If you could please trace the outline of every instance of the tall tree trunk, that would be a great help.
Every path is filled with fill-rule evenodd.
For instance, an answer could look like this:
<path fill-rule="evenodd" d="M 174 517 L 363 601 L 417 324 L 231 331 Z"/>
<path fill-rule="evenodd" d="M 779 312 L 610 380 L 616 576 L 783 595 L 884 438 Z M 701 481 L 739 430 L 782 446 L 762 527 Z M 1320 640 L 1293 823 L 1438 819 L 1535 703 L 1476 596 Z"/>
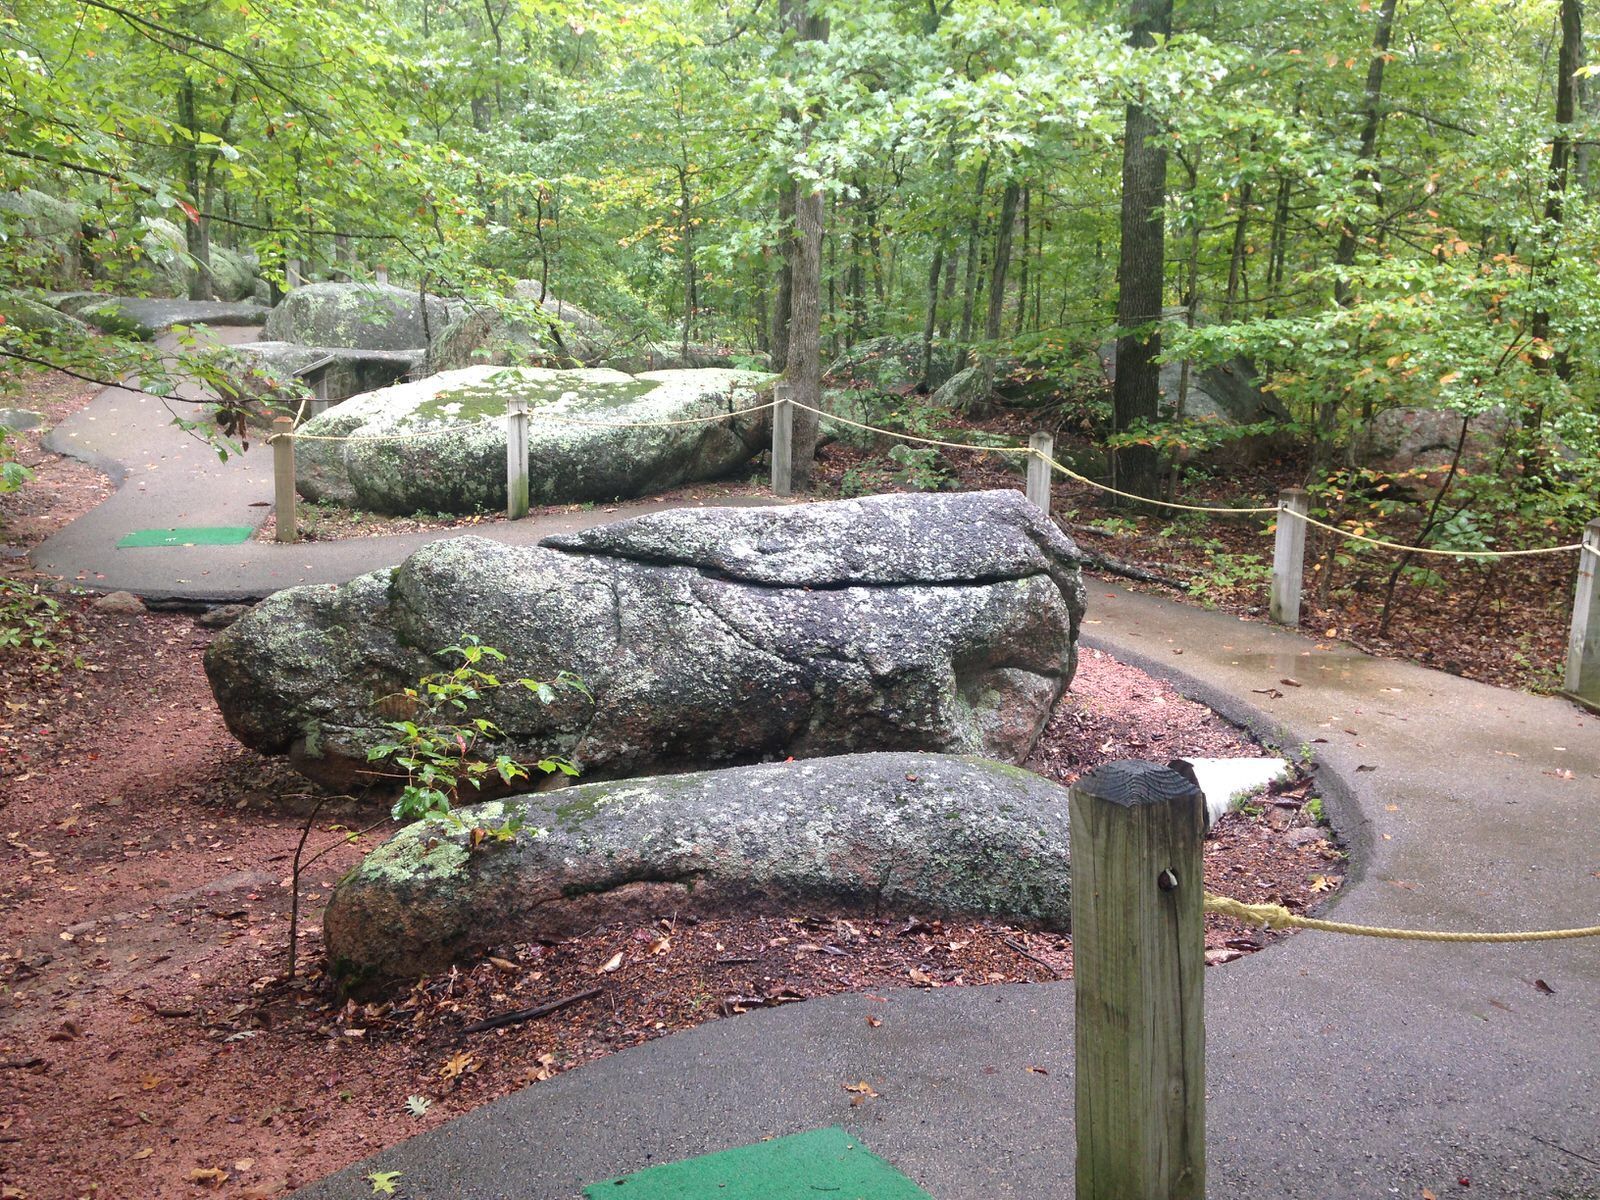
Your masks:
<path fill-rule="evenodd" d="M 1560 15 L 1561 34 L 1556 81 L 1556 133 L 1552 142 L 1544 205 L 1544 241 L 1539 272 L 1545 283 L 1551 282 L 1556 258 L 1554 251 L 1560 236 L 1572 164 L 1573 146 L 1570 132 L 1578 111 L 1579 71 L 1583 65 L 1582 0 L 1561 0 Z M 1565 352 L 1557 352 L 1550 346 L 1551 314 L 1547 305 L 1541 304 L 1532 315 L 1531 332 L 1542 344 L 1543 354 L 1534 360 L 1535 367 L 1543 372 L 1553 370 L 1563 381 L 1570 376 L 1570 363 Z M 1543 400 L 1537 397 L 1528 412 L 1534 430 L 1543 420 Z"/>
<path fill-rule="evenodd" d="M 194 265 L 186 270 L 188 299 L 197 301 L 210 299 L 213 293 L 210 272 L 209 232 L 207 219 L 200 214 L 205 204 L 201 185 L 199 133 L 193 82 L 185 77 L 180 86 L 178 100 L 178 117 L 187 134 L 183 157 L 185 186 L 195 212 L 184 219 L 185 248 Z"/>
<path fill-rule="evenodd" d="M 1126 109 L 1122 179 L 1117 324 L 1123 331 L 1116 346 L 1116 374 L 1113 389 L 1113 428 L 1122 433 L 1140 420 L 1153 421 L 1158 417 L 1160 336 L 1153 328 L 1162 311 L 1164 264 L 1164 200 L 1167 156 L 1160 139 L 1162 132 L 1153 115 L 1141 105 L 1133 104 Z M 1158 485 L 1159 458 L 1152 447 L 1136 446 L 1118 450 L 1112 458 L 1116 486 L 1140 496 L 1154 498 Z M 1146 49 L 1171 33 L 1172 0 L 1132 0 L 1130 45 Z"/>
<path fill-rule="evenodd" d="M 803 193 L 797 191 L 795 202 L 794 254 L 792 263 L 789 329 L 784 374 L 791 387 L 791 397 L 796 403 L 792 443 L 792 487 L 799 492 L 811 491 L 820 426 L 821 390 L 821 288 L 824 205 L 822 190 L 809 182 Z M 810 11 L 806 0 L 792 0 L 784 8 L 801 42 L 826 40 L 824 20 Z M 802 127 L 802 144 L 809 144 L 816 120 L 808 114 Z"/>
<path fill-rule="evenodd" d="M 951 334 L 952 307 L 957 285 L 957 275 L 960 257 L 958 253 L 947 252 L 945 256 L 945 273 L 938 325 L 938 334 L 941 340 L 947 340 Z"/>
<path fill-rule="evenodd" d="M 678 171 L 680 188 L 679 200 L 683 262 L 684 311 L 681 337 L 681 355 L 687 360 L 693 322 L 698 308 L 697 277 L 693 224 L 687 166 L 680 166 Z"/>
<path fill-rule="evenodd" d="M 1239 196 L 1239 210 L 1235 223 L 1229 261 L 1229 272 L 1221 314 L 1222 321 L 1226 324 L 1233 320 L 1239 298 L 1247 240 L 1248 225 L 1253 196 L 1253 180 L 1247 180 L 1242 184 Z M 1252 134 L 1248 150 L 1253 154 L 1258 147 L 1258 138 Z"/>
<path fill-rule="evenodd" d="M 980 165 L 974 190 L 974 200 L 968 227 L 961 320 L 958 337 L 959 345 L 954 368 L 958 372 L 967 365 L 972 334 L 977 286 L 977 269 L 986 185 L 990 162 L 987 156 Z"/>
<path fill-rule="evenodd" d="M 1358 187 L 1370 188 L 1378 179 L 1374 158 L 1383 116 L 1382 89 L 1397 0 L 1381 0 L 1364 89 L 1364 117 L 1358 151 L 1361 164 L 1354 177 Z M 1314 432 L 1310 470 L 1313 476 L 1329 467 L 1337 437 L 1341 397 L 1335 392 L 1320 404 Z M 1360 235 L 1351 220 L 1345 220 L 1335 254 L 1336 277 L 1333 298 L 1339 308 L 1350 308 L 1354 302 L 1354 291 L 1345 273 L 1356 263 Z"/>
<path fill-rule="evenodd" d="M 795 215 L 797 191 L 793 178 L 786 175 L 780 183 L 778 213 L 779 247 L 782 262 L 777 273 L 773 304 L 770 343 L 773 364 L 780 369 L 787 360 L 795 247 Z"/>
<path fill-rule="evenodd" d="M 944 263 L 945 251 L 943 240 L 940 236 L 934 246 L 929 271 L 927 291 L 927 304 L 922 335 L 921 360 L 921 387 L 930 391 L 929 379 L 932 369 L 933 341 L 939 306 L 939 285 Z"/>
<path fill-rule="evenodd" d="M 1022 189 L 1021 204 L 1021 245 L 1018 257 L 1019 270 L 1018 275 L 1018 290 L 1014 334 L 1021 335 L 1026 325 L 1028 302 L 1029 270 L 1030 214 L 1031 188 Z"/>
<path fill-rule="evenodd" d="M 985 327 L 986 348 L 979 358 L 981 386 L 974 390 L 976 411 L 985 411 L 993 385 L 995 368 L 994 345 L 1000 339 L 1006 295 L 1006 282 L 1021 187 L 1014 181 L 1008 181 L 1004 189 L 995 240 L 994 257 L 991 271 Z"/>

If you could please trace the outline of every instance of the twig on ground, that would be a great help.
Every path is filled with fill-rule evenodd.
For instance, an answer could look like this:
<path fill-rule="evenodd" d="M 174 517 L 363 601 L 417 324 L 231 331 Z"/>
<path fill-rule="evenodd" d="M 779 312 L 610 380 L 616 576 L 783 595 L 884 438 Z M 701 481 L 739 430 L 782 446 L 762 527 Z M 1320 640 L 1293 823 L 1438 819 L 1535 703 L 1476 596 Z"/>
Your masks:
<path fill-rule="evenodd" d="M 593 987 L 534 1007 L 510 1011 L 469 1023 L 461 1028 L 459 1033 L 463 1035 L 480 1032 L 541 1017 L 567 1007 L 599 996 L 604 989 Z"/>

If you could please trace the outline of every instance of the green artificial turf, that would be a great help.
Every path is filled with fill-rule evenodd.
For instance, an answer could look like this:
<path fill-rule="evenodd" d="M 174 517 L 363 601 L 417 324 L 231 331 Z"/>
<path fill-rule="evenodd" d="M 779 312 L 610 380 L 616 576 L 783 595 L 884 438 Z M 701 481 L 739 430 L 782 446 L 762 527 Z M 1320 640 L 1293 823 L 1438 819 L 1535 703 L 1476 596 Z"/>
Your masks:
<path fill-rule="evenodd" d="M 181 527 L 166 529 L 151 529 L 135 531 L 124 536 L 117 543 L 118 548 L 133 548 L 240 544 L 248 540 L 255 530 L 249 526 L 208 526 L 204 527 Z"/>
<path fill-rule="evenodd" d="M 635 1174 L 591 1184 L 583 1191 L 587 1200 L 817 1200 L 931 1200 L 928 1194 L 841 1128 L 825 1128 L 645 1169 Z"/>

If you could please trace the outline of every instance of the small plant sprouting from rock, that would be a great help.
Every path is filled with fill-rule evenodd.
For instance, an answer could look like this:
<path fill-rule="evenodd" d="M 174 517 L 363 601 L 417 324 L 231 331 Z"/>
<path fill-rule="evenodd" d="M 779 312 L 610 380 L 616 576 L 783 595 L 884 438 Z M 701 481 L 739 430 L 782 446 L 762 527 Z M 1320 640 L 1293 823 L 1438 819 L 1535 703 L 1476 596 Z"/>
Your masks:
<path fill-rule="evenodd" d="M 460 644 L 440 650 L 439 656 L 459 659 L 454 668 L 422 677 L 416 685 L 386 698 L 382 703 L 388 711 L 402 710 L 408 715 L 385 723 L 396 737 L 368 749 L 368 761 L 397 767 L 404 786 L 390 813 L 395 821 L 438 817 L 462 826 L 454 810 L 465 788 L 477 791 L 492 776 L 506 785 L 528 777 L 531 767 L 547 774 L 578 775 L 577 768 L 567 759 L 552 755 L 528 765 L 502 753 L 488 759 L 479 755 L 481 743 L 504 735 L 492 721 L 472 714 L 472 705 L 482 700 L 484 693 L 508 685 L 486 667 L 505 661 L 505 653 L 469 635 Z M 562 671 L 552 683 L 523 677 L 508 683 L 526 689 L 546 705 L 554 701 L 562 687 L 590 695 L 579 678 Z M 496 829 L 473 830 L 473 848 L 491 835 L 506 841 L 522 824 L 518 814 Z"/>

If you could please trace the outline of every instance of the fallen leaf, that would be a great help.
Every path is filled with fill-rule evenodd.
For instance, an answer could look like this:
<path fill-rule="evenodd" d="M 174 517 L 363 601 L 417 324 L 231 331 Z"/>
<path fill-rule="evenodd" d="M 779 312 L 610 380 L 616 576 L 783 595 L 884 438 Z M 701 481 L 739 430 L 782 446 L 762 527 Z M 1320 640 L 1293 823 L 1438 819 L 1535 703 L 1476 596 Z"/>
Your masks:
<path fill-rule="evenodd" d="M 924 972 L 917 968 L 913 968 L 908 971 L 908 976 L 913 983 L 921 987 L 932 987 L 934 980 Z"/>
<path fill-rule="evenodd" d="M 439 1069 L 438 1073 L 441 1078 L 448 1080 L 456 1079 L 465 1073 L 475 1072 L 478 1068 L 479 1064 L 471 1052 L 464 1051 L 451 1056 Z"/>
<path fill-rule="evenodd" d="M 859 1098 L 877 1098 L 881 1096 L 865 1081 L 859 1081 L 853 1084 L 842 1084 L 843 1090 L 854 1094 Z"/>
<path fill-rule="evenodd" d="M 392 1195 L 396 1194 L 396 1182 L 401 1176 L 403 1172 L 395 1171 L 380 1171 L 369 1173 L 366 1177 L 372 1184 L 373 1194 Z"/>
<path fill-rule="evenodd" d="M 1378 769 L 1376 765 L 1362 764 L 1358 764 L 1355 769 L 1356 772 L 1372 772 Z"/>
<path fill-rule="evenodd" d="M 881 1026 L 882 1022 L 881 1018 L 871 1015 L 867 1015 L 865 1019 L 869 1027 L 876 1028 Z"/>
<path fill-rule="evenodd" d="M 195 1168 L 188 1173 L 188 1180 L 193 1183 L 220 1188 L 229 1178 L 228 1172 L 220 1168 Z"/>
<path fill-rule="evenodd" d="M 1421 1192 L 1421 1200 L 1437 1200 L 1436 1194 L 1428 1188 L 1423 1188 Z"/>
<path fill-rule="evenodd" d="M 130 1161 L 140 1161 L 147 1159 L 153 1155 L 154 1151 L 153 1147 L 147 1147 L 130 1156 Z"/>
<path fill-rule="evenodd" d="M 494 956 L 490 956 L 487 961 L 499 970 L 508 973 L 513 973 L 517 972 L 521 969 L 518 964 L 506 959 Z"/>
<path fill-rule="evenodd" d="M 235 1170 L 242 1173 L 250 1170 L 254 1164 L 254 1160 L 249 1158 L 245 1158 L 236 1161 L 233 1165 Z"/>
<path fill-rule="evenodd" d="M 1555 991 L 1547 982 L 1542 979 L 1535 979 L 1532 985 L 1537 990 L 1546 995 L 1554 995 Z"/>
<path fill-rule="evenodd" d="M 599 973 L 612 973 L 618 970 L 621 966 L 623 962 L 623 954 L 619 951 L 603 965 L 599 969 Z"/>
<path fill-rule="evenodd" d="M 1030 1065 L 1025 1068 L 1028 1073 L 1032 1073 L 1044 1076 L 1048 1076 L 1049 1072 L 1046 1068 Z"/>
<path fill-rule="evenodd" d="M 1279 682 L 1284 685 L 1297 688 L 1303 686 L 1298 680 L 1288 677 L 1283 677 Z"/>

